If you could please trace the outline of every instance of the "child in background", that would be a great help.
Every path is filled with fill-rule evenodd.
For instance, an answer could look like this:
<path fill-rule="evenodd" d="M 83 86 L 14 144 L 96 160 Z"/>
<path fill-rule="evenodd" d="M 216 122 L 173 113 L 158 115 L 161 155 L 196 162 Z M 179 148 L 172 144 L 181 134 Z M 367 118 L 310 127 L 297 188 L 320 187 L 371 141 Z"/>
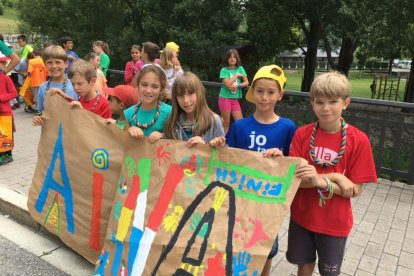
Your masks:
<path fill-rule="evenodd" d="M 136 84 L 141 100 L 141 102 L 125 110 L 125 114 L 126 124 L 125 129 L 129 132 L 131 136 L 141 140 L 145 137 L 149 137 L 149 142 L 155 142 L 164 137 L 164 124 L 170 115 L 171 113 L 171 106 L 168 105 L 161 102 L 163 92 L 166 86 L 166 79 L 165 74 L 160 67 L 153 65 L 147 65 L 142 68 L 136 78 Z"/>
<path fill-rule="evenodd" d="M 278 116 L 274 111 L 276 103 L 282 99 L 284 92 L 283 88 L 286 81 L 283 70 L 274 64 L 269 66 L 265 66 L 258 70 L 254 77 L 252 85 L 246 95 L 246 99 L 256 105 L 256 109 L 253 115 L 235 122 L 230 128 L 226 136 L 227 146 L 263 153 L 264 157 L 269 158 L 279 156 L 289 156 L 289 150 L 292 139 L 297 128 L 291 120 Z M 278 239 L 277 236 L 273 246 L 261 275 L 266 276 L 270 274 L 272 259 L 278 252 Z M 224 145 L 222 138 L 217 138 L 210 142 L 210 145 L 218 148 Z"/>
<path fill-rule="evenodd" d="M 302 180 L 291 206 L 291 212 L 286 259 L 293 264 L 298 264 L 298 276 L 312 275 L 314 270 L 317 251 L 319 271 L 321 275 L 340 275 L 347 237 L 353 226 L 353 217 L 350 197 L 357 197 L 361 192 L 363 183 L 377 181 L 370 142 L 367 135 L 347 123 L 341 117 L 342 111 L 346 109 L 350 102 L 351 85 L 345 76 L 337 72 L 333 72 L 318 76 L 314 81 L 310 90 L 311 103 L 315 114 L 318 118 L 318 122 L 301 127 L 294 135 L 290 151 L 290 156 L 301 157 L 307 160 L 309 164 L 299 166 L 294 174 Z"/>
<path fill-rule="evenodd" d="M 144 45 L 143 46 L 141 54 L 141 58 L 144 63 L 145 64 L 149 64 L 158 65 L 159 59 L 157 59 L 157 57 L 159 53 L 159 46 L 151 42 L 146 42 L 142 44 Z"/>
<path fill-rule="evenodd" d="M 28 66 L 28 73 L 30 74 L 31 78 L 31 88 L 34 95 L 35 102 L 35 106 L 38 97 L 38 93 L 40 85 L 46 81 L 47 76 L 48 72 L 46 68 L 45 64 L 42 59 L 42 49 L 37 49 L 33 50 L 34 58 L 29 61 Z"/>
<path fill-rule="evenodd" d="M 14 85 L 10 77 L 5 74 L 6 64 L 10 58 L 6 57 L 4 54 L 0 53 L 0 116 L 13 116 L 12 108 L 11 107 L 9 101 L 17 97 L 17 93 Z M 0 153 L 0 165 L 4 165 L 13 161 L 12 150 L 7 151 Z M 15 131 L 14 123 L 12 121 L 12 126 L 8 126 L 0 125 L 0 136 L 5 136 L 1 130 L 2 128 L 11 127 L 12 130 Z M 7 138 L 6 136 L 1 138 Z"/>
<path fill-rule="evenodd" d="M 225 67 L 221 68 L 220 77 L 223 83 L 223 85 L 220 91 L 218 104 L 224 123 L 224 129 L 226 134 L 229 129 L 230 123 L 230 116 L 232 115 L 235 121 L 243 118 L 243 117 L 239 101 L 238 99 L 242 98 L 242 88 L 247 87 L 249 84 L 246 73 L 244 69 L 241 65 L 240 57 L 236 49 L 230 49 L 225 58 Z"/>
<path fill-rule="evenodd" d="M 23 85 L 25 80 L 28 75 L 28 65 L 30 60 L 34 58 L 34 53 L 32 52 L 27 55 L 26 59 L 22 59 L 18 65 L 16 66 L 14 70 L 18 73 L 18 78 L 19 90 Z M 29 94 L 27 91 L 25 96 L 24 94 L 24 98 L 26 105 L 26 106 L 24 110 L 28 113 L 32 113 L 35 112 L 35 108 L 34 110 L 31 105 L 33 104 L 32 100 L 30 99 Z"/>
<path fill-rule="evenodd" d="M 165 46 L 166 50 L 168 48 L 173 50 L 177 53 L 177 57 L 176 62 L 174 65 L 177 67 L 175 68 L 182 69 L 178 58 L 179 52 L 179 45 L 178 45 L 174 42 L 168 42 L 168 44 L 167 42 Z"/>
<path fill-rule="evenodd" d="M 100 64 L 98 68 L 99 69 L 102 71 L 105 77 L 107 76 L 107 70 L 109 69 L 110 61 L 109 54 L 110 56 L 109 46 L 105 43 L 101 41 L 97 41 L 93 42 L 93 51 L 100 56 Z"/>
<path fill-rule="evenodd" d="M 161 53 L 161 58 L 159 64 L 164 70 L 165 74 L 166 74 L 167 78 L 168 85 L 166 91 L 166 99 L 171 100 L 172 87 L 176 78 L 184 73 L 181 69 L 176 66 L 177 62 L 178 62 L 177 53 L 173 50 L 169 48 L 165 48 Z"/>
<path fill-rule="evenodd" d="M 8 48 L 8 47 L 3 40 L 3 38 L 1 34 L 0 35 L 0 52 L 4 55 L 10 58 L 10 61 L 4 70 L 6 74 L 12 70 L 20 61 L 20 58 L 14 53 L 12 49 Z"/>
<path fill-rule="evenodd" d="M 215 138 L 224 136 L 224 130 L 220 116 L 211 111 L 207 104 L 205 96 L 205 89 L 198 77 L 190 72 L 185 72 L 182 76 L 178 77 L 174 83 L 172 97 L 172 113 L 164 126 L 164 130 L 166 138 L 183 141 L 187 141 L 188 147 L 192 147 L 195 143 L 207 144 Z"/>
<path fill-rule="evenodd" d="M 65 36 L 61 38 L 61 45 L 62 47 L 66 52 L 68 56 L 68 62 L 69 60 L 68 66 L 65 71 L 65 73 L 67 73 L 72 64 L 72 62 L 76 61 L 80 59 L 79 57 L 73 50 L 74 45 L 73 41 L 74 40 L 70 37 Z"/>
<path fill-rule="evenodd" d="M 34 50 L 33 49 L 30 45 L 27 44 L 27 36 L 25 35 L 19 35 L 17 38 L 18 44 L 21 48 L 22 46 L 22 52 L 21 50 L 20 57 L 22 59 L 24 59 L 28 56 L 26 55 Z"/>
<path fill-rule="evenodd" d="M 141 47 L 138 45 L 132 45 L 130 54 L 131 52 L 132 61 L 130 61 L 126 64 L 125 69 L 124 79 L 125 81 L 128 85 L 132 85 L 133 79 L 136 74 L 141 70 L 144 63 L 141 59 Z"/>
<path fill-rule="evenodd" d="M 115 123 L 121 130 L 125 129 L 126 122 L 125 118 L 124 111 L 132 106 L 137 104 L 139 101 L 139 96 L 137 90 L 133 87 L 129 85 L 119 85 L 114 88 L 105 87 L 104 90 L 109 97 L 109 106 L 111 110 L 112 114 L 119 115 L 119 117 L 116 121 L 113 119 L 107 119 L 105 120 L 107 124 L 111 123 Z"/>
<path fill-rule="evenodd" d="M 68 64 L 68 58 L 66 53 L 61 46 L 53 45 L 45 49 L 42 55 L 43 60 L 48 71 L 50 75 L 49 80 L 45 82 L 40 86 L 37 101 L 37 110 L 38 108 L 37 116 L 34 117 L 32 124 L 35 125 L 41 125 L 43 121 L 42 122 L 41 116 L 44 109 L 44 102 L 46 93 L 57 89 L 61 91 L 71 98 L 78 99 L 77 95 L 73 89 L 72 85 L 68 78 L 64 72 L 66 67 Z"/>
<path fill-rule="evenodd" d="M 107 80 L 105 76 L 101 70 L 99 68 L 100 61 L 100 57 L 95 53 L 91 52 L 86 55 L 84 59 L 89 62 L 93 64 L 96 69 L 96 75 L 97 79 L 95 83 L 95 90 L 99 90 L 97 91 L 106 98 L 108 98 L 104 90 L 105 87 L 107 87 Z"/>

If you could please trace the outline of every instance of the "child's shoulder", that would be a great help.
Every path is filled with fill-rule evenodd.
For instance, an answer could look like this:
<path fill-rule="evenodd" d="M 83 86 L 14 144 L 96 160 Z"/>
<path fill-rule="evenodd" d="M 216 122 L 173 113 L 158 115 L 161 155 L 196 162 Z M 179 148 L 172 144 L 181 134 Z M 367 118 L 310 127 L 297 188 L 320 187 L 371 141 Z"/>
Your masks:
<path fill-rule="evenodd" d="M 279 121 L 279 123 L 287 125 L 289 128 L 293 128 L 296 129 L 296 127 L 295 123 L 291 120 L 287 118 L 283 117 L 280 116 L 279 119 L 278 123 Z"/>
<path fill-rule="evenodd" d="M 165 113 L 169 115 L 170 114 L 172 110 L 172 106 L 164 103 L 161 103 L 161 112 Z"/>
<path fill-rule="evenodd" d="M 353 141 L 355 143 L 370 143 L 367 134 L 360 130 L 354 126 L 349 124 L 347 124 L 348 126 L 347 130 L 347 134 L 350 138 L 351 136 Z"/>

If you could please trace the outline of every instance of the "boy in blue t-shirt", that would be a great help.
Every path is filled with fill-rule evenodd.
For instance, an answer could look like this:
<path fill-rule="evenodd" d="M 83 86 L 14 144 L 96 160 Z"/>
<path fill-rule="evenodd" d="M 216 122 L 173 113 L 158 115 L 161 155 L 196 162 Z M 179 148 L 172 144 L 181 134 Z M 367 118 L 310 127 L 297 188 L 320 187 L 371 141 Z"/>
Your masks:
<path fill-rule="evenodd" d="M 230 128 L 225 138 L 221 137 L 216 138 L 208 144 L 219 149 L 226 141 L 228 146 L 248 150 L 257 151 L 263 154 L 264 157 L 288 156 L 290 145 L 296 129 L 296 127 L 291 120 L 278 116 L 274 110 L 276 103 L 282 99 L 284 92 L 283 87 L 286 81 L 283 70 L 274 64 L 269 66 L 265 66 L 258 70 L 253 80 L 252 85 L 246 95 L 246 99 L 256 105 L 256 109 L 253 115 L 235 122 Z M 278 240 L 277 237 L 261 275 L 269 275 L 272 261 L 272 258 L 278 253 Z"/>

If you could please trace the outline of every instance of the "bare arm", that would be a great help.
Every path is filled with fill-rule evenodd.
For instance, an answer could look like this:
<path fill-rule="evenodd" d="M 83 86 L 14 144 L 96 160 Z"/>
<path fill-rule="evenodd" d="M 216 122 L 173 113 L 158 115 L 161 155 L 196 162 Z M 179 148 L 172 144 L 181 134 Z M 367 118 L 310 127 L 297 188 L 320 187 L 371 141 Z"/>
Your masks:
<path fill-rule="evenodd" d="M 11 58 L 11 60 L 7 67 L 5 68 L 5 72 L 6 74 L 12 70 L 20 61 L 20 58 L 14 53 L 12 53 L 12 54 L 7 57 Z"/>

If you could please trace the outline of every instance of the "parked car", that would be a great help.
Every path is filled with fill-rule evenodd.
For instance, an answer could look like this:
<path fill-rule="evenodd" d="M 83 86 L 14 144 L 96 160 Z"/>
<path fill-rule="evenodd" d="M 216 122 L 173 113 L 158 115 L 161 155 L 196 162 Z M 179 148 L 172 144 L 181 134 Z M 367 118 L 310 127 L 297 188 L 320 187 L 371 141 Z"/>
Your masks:
<path fill-rule="evenodd" d="M 398 68 L 403 69 L 411 69 L 411 67 L 412 61 L 400 61 L 399 65 L 398 63 Z"/>

